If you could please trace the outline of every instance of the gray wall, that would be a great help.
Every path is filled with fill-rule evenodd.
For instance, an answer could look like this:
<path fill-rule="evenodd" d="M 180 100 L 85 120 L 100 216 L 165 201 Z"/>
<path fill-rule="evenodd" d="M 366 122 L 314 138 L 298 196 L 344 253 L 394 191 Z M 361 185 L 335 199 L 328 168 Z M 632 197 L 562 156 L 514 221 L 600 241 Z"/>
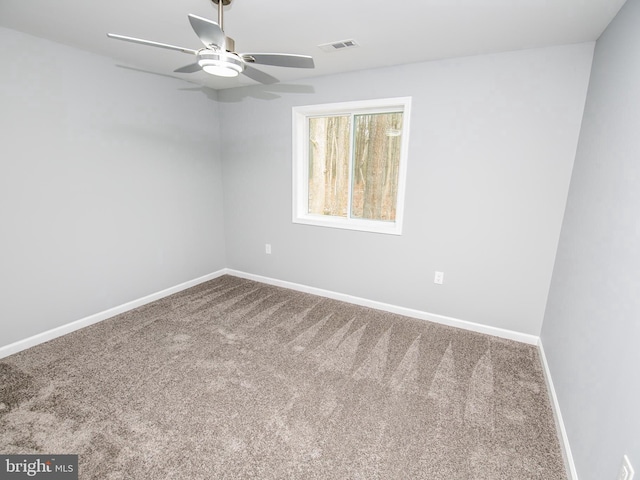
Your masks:
<path fill-rule="evenodd" d="M 542 339 L 580 479 L 615 479 L 624 453 L 628 453 L 635 467 L 637 477 L 640 470 L 640 411 L 638 404 L 640 385 L 640 180 L 640 0 L 629 0 L 597 42 L 585 112 L 542 333 Z"/>
<path fill-rule="evenodd" d="M 582 116 L 594 44 L 566 46 L 416 64 L 316 78 L 295 86 L 255 87 L 218 92 L 222 117 L 223 144 L 227 264 L 230 268 L 538 336 L 540 332 Z M 404 235 L 392 236 L 291 224 L 291 106 L 398 96 L 413 96 Z M 434 270 L 445 271 L 445 282 L 441 287 L 433 283 Z M 273 255 L 264 254 L 264 243 L 272 243 Z"/>
<path fill-rule="evenodd" d="M 0 169 L 0 292 L 0 347 L 13 342 L 221 269 L 225 266 L 217 101 L 201 91 L 182 90 L 190 85 L 177 80 L 120 68 L 108 59 L 0 27 Z"/>

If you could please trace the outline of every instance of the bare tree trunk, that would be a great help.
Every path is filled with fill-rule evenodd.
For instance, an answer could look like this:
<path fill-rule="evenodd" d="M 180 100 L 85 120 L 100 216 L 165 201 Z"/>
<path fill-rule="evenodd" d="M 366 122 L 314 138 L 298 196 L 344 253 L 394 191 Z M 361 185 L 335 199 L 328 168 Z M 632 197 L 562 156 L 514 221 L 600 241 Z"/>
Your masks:
<path fill-rule="evenodd" d="M 309 193 L 308 201 L 309 213 L 320 214 L 324 211 L 325 189 L 324 175 L 326 158 L 326 122 L 321 119 L 311 119 L 309 123 L 310 152 L 309 166 L 308 195 Z"/>
<path fill-rule="evenodd" d="M 362 218 L 364 213 L 364 195 L 367 185 L 366 168 L 367 170 L 367 161 L 369 154 L 370 116 L 359 116 L 355 118 L 354 154 L 354 168 L 352 184 L 352 211 L 351 213 L 353 217 Z"/>
<path fill-rule="evenodd" d="M 336 146 L 335 141 L 336 129 L 335 118 L 333 117 L 327 119 L 326 137 L 325 143 L 328 147 L 326 154 L 325 174 L 324 178 L 325 182 L 324 189 L 325 194 L 323 214 L 327 215 L 331 215 L 333 208 L 333 181 L 336 158 Z"/>
<path fill-rule="evenodd" d="M 349 161 L 349 116 L 330 117 L 312 118 L 309 122 L 310 158 L 308 187 L 309 193 L 309 212 L 322 215 L 347 216 Z"/>
<path fill-rule="evenodd" d="M 364 211 L 363 217 L 369 219 L 379 219 L 381 214 L 382 192 L 382 165 L 385 159 L 385 147 L 386 133 L 385 123 L 381 115 L 377 118 L 369 123 L 370 134 L 369 147 L 369 154 L 367 158 L 366 179 L 366 187 L 364 191 Z"/>

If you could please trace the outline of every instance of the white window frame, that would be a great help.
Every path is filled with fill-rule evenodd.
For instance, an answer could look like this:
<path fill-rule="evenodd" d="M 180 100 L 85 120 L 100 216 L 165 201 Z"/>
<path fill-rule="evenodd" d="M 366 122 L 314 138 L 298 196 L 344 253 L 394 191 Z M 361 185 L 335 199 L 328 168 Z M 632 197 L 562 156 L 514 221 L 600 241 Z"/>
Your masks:
<path fill-rule="evenodd" d="M 392 98 L 325 104 L 293 107 L 292 112 L 293 139 L 292 186 L 293 223 L 397 235 L 402 235 L 408 154 L 411 97 Z M 373 220 L 349 217 L 351 213 L 350 197 L 349 199 L 348 217 L 341 217 L 308 213 L 309 139 L 309 118 L 335 115 L 353 115 L 398 112 L 403 112 L 403 121 L 395 221 Z M 352 163 L 348 171 L 351 177 Z"/>

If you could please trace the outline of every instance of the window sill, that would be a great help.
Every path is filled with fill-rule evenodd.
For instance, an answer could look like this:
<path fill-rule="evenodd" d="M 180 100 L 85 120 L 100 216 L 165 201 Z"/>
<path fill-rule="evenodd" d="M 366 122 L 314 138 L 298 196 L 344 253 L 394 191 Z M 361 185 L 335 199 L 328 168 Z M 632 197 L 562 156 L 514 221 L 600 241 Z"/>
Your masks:
<path fill-rule="evenodd" d="M 394 235 L 402 235 L 402 226 L 397 222 L 369 221 L 371 220 L 351 219 L 318 215 L 304 215 L 293 217 L 293 223 L 300 224 L 359 231 L 371 233 L 376 233 Z"/>

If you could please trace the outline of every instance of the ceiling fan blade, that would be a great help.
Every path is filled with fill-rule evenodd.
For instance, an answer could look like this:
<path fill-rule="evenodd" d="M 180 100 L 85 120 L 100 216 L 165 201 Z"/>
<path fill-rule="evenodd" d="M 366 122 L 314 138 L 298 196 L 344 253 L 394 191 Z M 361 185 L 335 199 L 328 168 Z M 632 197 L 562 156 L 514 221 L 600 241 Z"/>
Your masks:
<path fill-rule="evenodd" d="M 198 52 L 195 50 L 177 46 L 162 43 L 126 36 L 109 33 L 106 34 L 110 38 L 136 43 L 144 45 L 158 47 L 173 50 L 179 51 L 185 53 L 196 55 Z"/>
<path fill-rule="evenodd" d="M 246 62 L 274 66 L 300 68 L 314 68 L 314 62 L 312 56 L 289 54 L 265 53 L 242 53 L 240 55 Z"/>
<path fill-rule="evenodd" d="M 187 14 L 192 27 L 195 32 L 204 45 L 208 48 L 215 46 L 223 50 L 225 49 L 226 40 L 226 36 L 218 24 L 212 21 L 192 14 Z"/>
<path fill-rule="evenodd" d="M 198 63 L 193 63 L 195 64 L 189 64 L 174 70 L 175 73 L 194 73 L 202 70 L 202 69 Z"/>
<path fill-rule="evenodd" d="M 246 64 L 243 73 L 251 79 L 263 84 L 273 84 L 278 82 L 278 79 L 266 73 L 252 67 Z"/>

